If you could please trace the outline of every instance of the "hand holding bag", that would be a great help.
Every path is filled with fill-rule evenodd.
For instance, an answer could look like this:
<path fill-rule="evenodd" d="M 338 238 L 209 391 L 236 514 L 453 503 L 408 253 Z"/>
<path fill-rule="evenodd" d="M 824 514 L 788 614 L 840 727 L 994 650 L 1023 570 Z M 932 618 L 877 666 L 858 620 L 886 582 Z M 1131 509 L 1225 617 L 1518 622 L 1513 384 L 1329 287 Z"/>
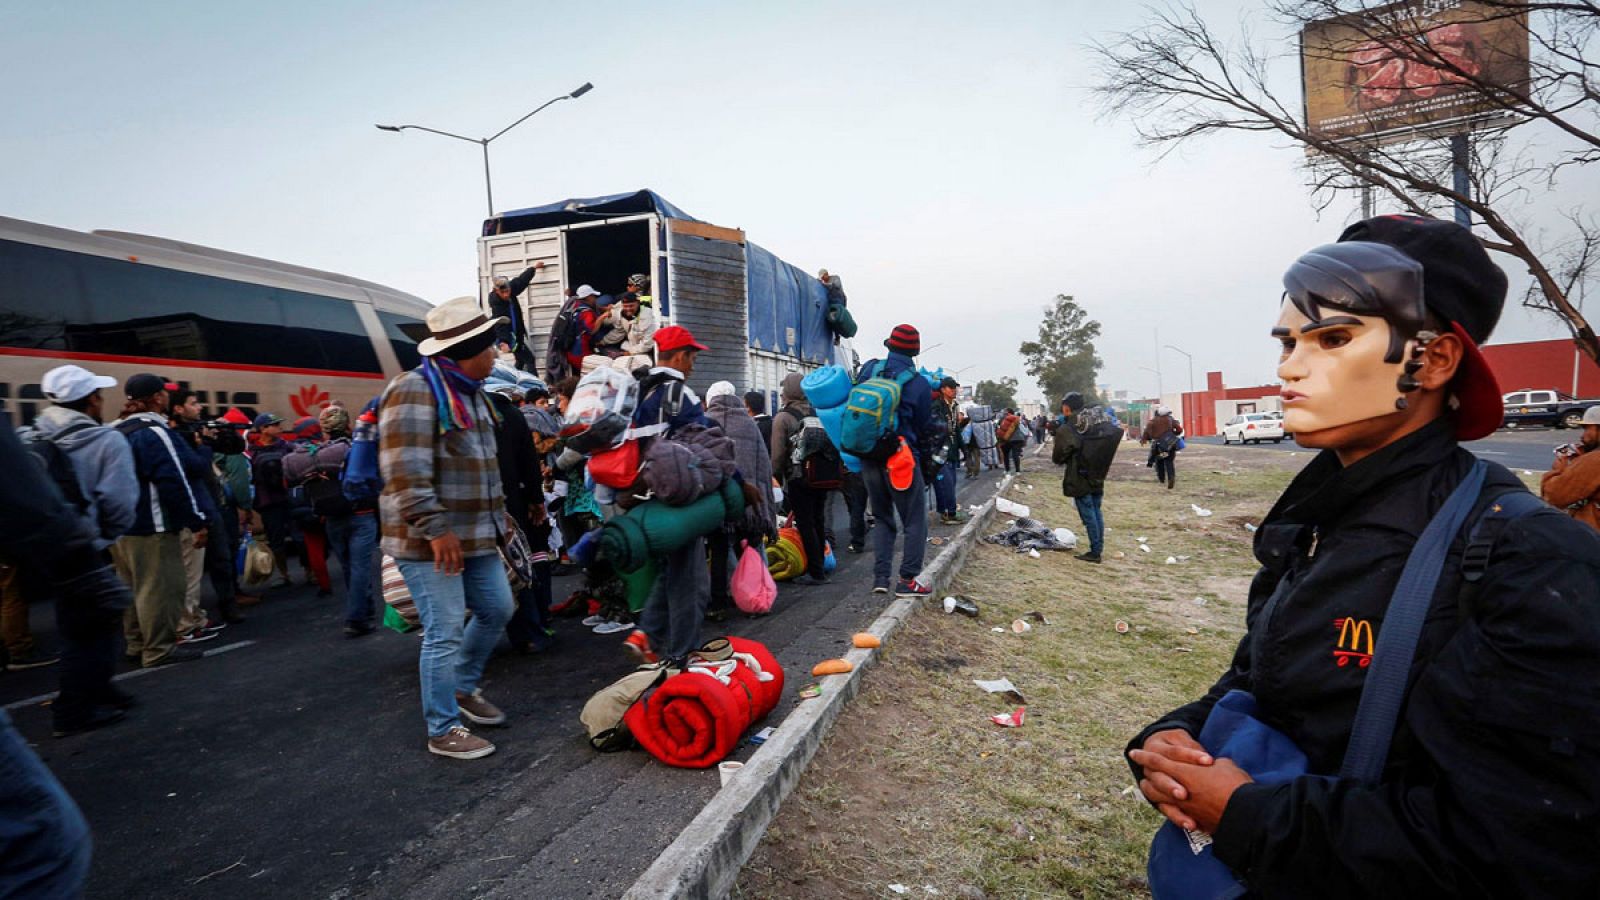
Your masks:
<path fill-rule="evenodd" d="M 503 521 L 497 535 L 497 541 L 501 557 L 506 570 L 508 581 L 514 594 L 531 586 L 535 578 L 532 549 L 525 535 L 512 517 L 508 514 L 503 517 Z"/>

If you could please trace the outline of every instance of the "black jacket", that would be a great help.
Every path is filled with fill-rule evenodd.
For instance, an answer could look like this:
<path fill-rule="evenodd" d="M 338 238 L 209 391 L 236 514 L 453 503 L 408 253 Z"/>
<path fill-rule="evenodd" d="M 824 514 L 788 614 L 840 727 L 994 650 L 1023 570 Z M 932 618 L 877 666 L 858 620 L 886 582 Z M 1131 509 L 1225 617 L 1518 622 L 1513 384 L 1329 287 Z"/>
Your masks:
<path fill-rule="evenodd" d="M 1063 495 L 1075 498 L 1103 492 L 1105 479 L 1122 439 L 1122 429 L 1099 407 L 1092 407 L 1061 423 L 1055 434 L 1052 450 L 1052 462 L 1065 467 L 1063 479 Z"/>
<path fill-rule="evenodd" d="M 525 332 L 516 300 L 532 281 L 537 271 L 535 267 L 529 267 L 508 282 L 510 298 L 503 301 L 493 289 L 489 293 L 489 304 L 492 317 L 505 317 L 509 321 L 496 326 L 496 340 L 518 348 L 525 336 Z"/>
<path fill-rule="evenodd" d="M 534 530 L 530 515 L 530 509 L 544 506 L 543 473 L 538 453 L 533 441 L 532 433 L 518 407 L 510 399 L 490 390 L 486 395 L 495 408 L 500 420 L 495 430 L 498 461 L 507 511 L 526 533 Z"/>
<path fill-rule="evenodd" d="M 1431 897 L 1507 898 L 1593 896 L 1600 879 L 1600 536 L 1551 509 L 1512 522 L 1500 536 L 1482 582 L 1469 589 L 1460 577 L 1461 552 L 1476 516 L 1499 492 L 1524 488 L 1506 469 L 1492 463 L 1482 498 L 1447 561 L 1420 639 L 1404 707 L 1381 784 L 1371 787 L 1312 775 L 1278 786 L 1244 785 L 1233 795 L 1214 837 L 1215 854 L 1242 876 L 1259 896 L 1276 898 Z M 1230 668 L 1203 699 L 1170 713 L 1135 739 L 1172 726 L 1198 733 L 1213 703 L 1231 688 L 1254 692 L 1262 719 L 1295 740 L 1319 776 L 1338 772 L 1366 673 L 1361 654 L 1370 652 L 1401 569 L 1423 528 L 1473 463 L 1443 419 L 1344 469 L 1325 451 L 1294 479 L 1257 531 L 1254 553 L 1262 564 L 1248 593 L 1247 628 Z"/>

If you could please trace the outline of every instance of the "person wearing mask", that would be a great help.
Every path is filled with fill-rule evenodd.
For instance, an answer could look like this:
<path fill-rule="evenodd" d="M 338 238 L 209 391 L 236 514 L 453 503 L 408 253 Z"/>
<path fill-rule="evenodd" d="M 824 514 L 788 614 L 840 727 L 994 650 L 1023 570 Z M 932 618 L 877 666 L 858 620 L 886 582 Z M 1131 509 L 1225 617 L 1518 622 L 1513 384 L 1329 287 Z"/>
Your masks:
<path fill-rule="evenodd" d="M 425 319 L 431 336 L 418 344 L 422 365 L 396 377 L 385 390 L 379 405 L 380 469 L 384 483 L 380 504 L 383 550 L 394 558 L 417 607 L 424 629 L 419 662 L 421 694 L 429 752 L 456 759 L 477 759 L 495 752 L 494 744 L 472 733 L 461 721 L 487 726 L 504 725 L 507 716 L 485 697 L 477 685 L 514 605 L 497 544 L 506 510 L 496 455 L 495 411 L 481 390 L 495 363 L 494 330 L 505 322 L 485 316 L 474 297 L 459 297 L 431 309 Z"/>
<path fill-rule="evenodd" d="M 959 508 L 957 497 L 957 482 L 960 470 L 960 428 L 961 412 L 956 398 L 960 385 L 954 377 L 946 376 L 942 380 L 933 400 L 933 420 L 941 430 L 939 442 L 932 456 L 940 461 L 932 474 L 937 510 L 944 525 L 956 525 L 966 520 Z"/>
<path fill-rule="evenodd" d="M 137 374 L 126 380 L 127 414 L 114 426 L 129 442 L 139 493 L 134 522 L 111 548 L 117 571 L 132 588 L 134 601 L 124 618 L 126 653 L 147 668 L 200 658 L 199 648 L 177 646 L 178 629 L 185 607 L 186 586 L 181 533 L 190 529 L 202 549 L 209 536 L 208 523 L 196 493 L 204 488 L 191 482 L 185 472 L 183 438 L 171 430 L 166 416 L 169 396 L 166 380 L 153 374 Z"/>
<path fill-rule="evenodd" d="M 529 337 L 524 322 L 519 298 L 540 271 L 545 268 L 545 263 L 540 260 L 513 278 L 501 275 L 493 277 L 489 301 L 491 316 L 505 319 L 506 324 L 496 329 L 495 347 L 499 352 L 512 355 L 518 367 L 532 374 L 537 374 L 536 358 L 528 344 Z"/>
<path fill-rule="evenodd" d="M 1051 461 L 1064 467 L 1063 495 L 1073 499 L 1084 527 L 1089 546 L 1088 551 L 1077 554 L 1074 558 L 1093 563 L 1101 563 L 1104 540 L 1104 520 L 1101 511 L 1105 480 L 1122 438 L 1122 430 L 1109 410 L 1099 405 L 1087 407 L 1081 393 L 1074 391 L 1066 393 L 1062 403 L 1063 420 L 1055 432 Z"/>
<path fill-rule="evenodd" d="M 711 597 L 704 536 L 697 536 L 680 549 L 662 558 L 657 578 L 638 617 L 638 627 L 625 638 L 624 649 L 637 663 L 652 663 L 664 657 L 680 663 L 700 646 L 700 628 Z M 642 439 L 670 439 L 677 430 L 692 424 L 710 427 L 713 423 L 705 417 L 700 399 L 687 383 L 694 370 L 697 354 L 708 349 L 687 329 L 677 325 L 660 329 L 655 337 L 658 365 L 651 369 L 640 387 L 640 398 L 633 417 L 633 430 Z"/>
<path fill-rule="evenodd" d="M 1582 428 L 1581 440 L 1575 445 L 1569 444 L 1557 449 L 1553 466 L 1541 477 L 1541 496 L 1553 506 L 1564 510 L 1575 519 L 1600 531 L 1600 405 L 1587 408 L 1581 420 Z"/>
<path fill-rule="evenodd" d="M 1230 664 L 1205 696 L 1162 716 L 1128 743 L 1127 756 L 1142 793 L 1174 826 L 1159 833 L 1150 874 L 1177 891 L 1196 885 L 1200 867 L 1221 877 L 1207 884 L 1268 900 L 1367 897 L 1589 897 L 1600 882 L 1600 743 L 1593 739 L 1600 702 L 1600 535 L 1541 503 L 1503 465 L 1481 460 L 1460 444 L 1491 435 L 1504 418 L 1500 390 L 1481 350 L 1503 310 L 1508 281 L 1472 231 L 1446 220 L 1390 214 L 1353 223 L 1336 242 L 1308 250 L 1283 275 L 1284 297 L 1272 327 L 1287 430 L 1301 446 L 1320 451 L 1290 482 L 1253 537 L 1261 567 L 1250 583 L 1244 633 Z M 1241 740 L 1224 744 L 1214 738 L 1229 728 Z"/>
<path fill-rule="evenodd" d="M 814 419 L 815 413 L 802 388 L 803 374 L 794 371 L 784 378 L 780 391 L 781 408 L 774 418 L 770 445 L 771 469 L 780 482 L 802 540 L 807 566 L 806 574 L 795 581 L 802 585 L 820 585 L 830 582 L 824 568 L 825 546 L 825 505 L 830 491 L 809 486 L 794 457 L 807 419 Z"/>
<path fill-rule="evenodd" d="M 925 509 L 925 484 L 921 472 L 927 438 L 934 429 L 931 385 L 917 374 L 915 358 L 920 352 L 920 332 L 909 324 L 897 325 L 883 344 L 889 352 L 883 360 L 872 360 L 863 365 L 855 381 L 859 384 L 876 377 L 903 381 L 895 428 L 915 459 L 907 485 L 898 488 L 891 480 L 887 464 L 863 460 L 861 472 L 874 518 L 874 593 L 889 593 L 895 566 L 895 537 L 901 529 L 905 530 L 898 579 L 893 589 L 899 597 L 922 597 L 932 593 L 930 588 L 918 580 L 922 567 L 927 537 L 928 519 Z"/>
<path fill-rule="evenodd" d="M 24 440 L 50 441 L 66 456 L 76 483 L 66 485 L 69 511 L 76 514 L 95 568 L 111 566 L 110 548 L 135 522 L 139 491 L 130 445 L 120 434 L 102 424 L 104 409 L 102 390 L 117 387 L 117 380 L 71 364 L 46 371 L 39 386 L 52 405 L 41 412 L 32 427 L 19 432 Z M 59 694 L 51 705 L 55 736 L 63 737 L 112 723 L 134 700 L 112 683 L 117 654 L 116 639 L 126 604 L 116 608 L 70 602 L 53 592 L 62 647 Z M 21 560 L 31 577 L 24 580 L 47 589 L 50 580 Z"/>
<path fill-rule="evenodd" d="M 772 469 L 769 454 L 770 440 L 764 441 L 757 425 L 731 383 L 724 381 L 713 384 L 707 393 L 705 414 L 734 444 L 736 465 L 745 483 L 756 487 L 761 503 L 746 506 L 742 519 L 711 533 L 708 537 L 711 566 L 711 598 L 708 616 L 718 622 L 732 607 L 730 588 L 730 559 L 740 552 L 740 543 L 747 542 L 760 552 L 767 540 L 776 538 L 776 504 L 772 489 Z"/>
<path fill-rule="evenodd" d="M 1147 424 L 1140 437 L 1141 446 L 1148 443 L 1151 447 L 1149 464 L 1153 464 L 1160 482 L 1170 489 L 1175 486 L 1175 461 L 1182 429 L 1167 406 L 1157 406 L 1154 415 Z"/>

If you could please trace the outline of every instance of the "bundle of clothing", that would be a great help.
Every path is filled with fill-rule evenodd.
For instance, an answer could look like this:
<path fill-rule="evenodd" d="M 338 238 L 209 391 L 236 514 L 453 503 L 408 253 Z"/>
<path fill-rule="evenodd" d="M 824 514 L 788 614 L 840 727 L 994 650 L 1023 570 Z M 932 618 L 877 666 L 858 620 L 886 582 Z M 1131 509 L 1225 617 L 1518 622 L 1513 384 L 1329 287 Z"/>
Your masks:
<path fill-rule="evenodd" d="M 1032 550 L 1070 550 L 1076 546 L 1076 542 L 1063 541 L 1051 528 L 1034 519 L 1023 517 L 1015 520 L 1004 530 L 984 538 L 985 542 L 1010 547 L 1020 553 Z"/>
<path fill-rule="evenodd" d="M 968 410 L 974 438 L 980 452 L 980 458 L 983 465 L 990 468 L 997 468 L 1000 464 L 998 447 L 997 424 L 994 410 L 986 405 L 975 405 Z"/>
<path fill-rule="evenodd" d="M 783 671 L 769 650 L 758 642 L 731 636 L 721 641 L 711 641 L 689 658 L 683 671 L 666 679 L 652 692 L 630 707 L 623 718 L 630 735 L 660 762 L 681 768 L 707 768 L 720 762 L 732 752 L 745 732 L 775 709 L 783 689 Z"/>

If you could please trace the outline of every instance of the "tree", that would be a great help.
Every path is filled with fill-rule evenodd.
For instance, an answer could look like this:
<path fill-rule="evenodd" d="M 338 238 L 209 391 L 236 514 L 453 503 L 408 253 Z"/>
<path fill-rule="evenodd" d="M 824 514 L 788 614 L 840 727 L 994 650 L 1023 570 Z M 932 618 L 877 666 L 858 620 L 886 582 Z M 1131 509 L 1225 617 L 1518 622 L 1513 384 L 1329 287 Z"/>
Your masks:
<path fill-rule="evenodd" d="M 1600 162 L 1600 66 L 1588 52 L 1600 28 L 1600 4 L 1585 2 L 1523 2 L 1519 0 L 1478 0 L 1452 11 L 1453 23 L 1490 26 L 1512 19 L 1529 27 L 1531 52 L 1527 81 L 1492 80 L 1489 67 L 1478 67 L 1429 34 L 1438 22 L 1426 19 L 1417 3 L 1376 3 L 1365 0 L 1269 0 L 1270 16 L 1287 32 L 1258 37 L 1246 28 L 1240 41 L 1230 46 L 1187 4 L 1152 10 L 1146 26 L 1093 46 L 1100 63 L 1099 92 L 1106 112 L 1131 118 L 1143 143 L 1168 153 L 1190 139 L 1217 132 L 1238 131 L 1277 134 L 1307 149 L 1306 177 L 1323 209 L 1341 192 L 1372 190 L 1388 196 L 1409 212 L 1434 215 L 1460 204 L 1493 236 L 1479 236 L 1485 248 L 1514 256 L 1534 278 L 1522 303 L 1559 317 L 1582 352 L 1600 363 L 1600 342 L 1578 307 L 1600 258 L 1600 218 L 1574 201 L 1560 210 L 1566 226 L 1553 232 L 1531 226 L 1525 217 L 1532 193 L 1560 198 L 1559 181 L 1568 170 Z M 1399 67 L 1413 67 L 1418 81 L 1473 95 L 1475 100 L 1504 113 L 1477 132 L 1468 149 L 1443 135 L 1390 144 L 1359 137 L 1330 137 L 1309 127 L 1300 99 L 1274 77 L 1274 64 L 1299 43 L 1294 37 L 1308 24 L 1337 17 L 1355 29 L 1356 39 Z M 1465 148 L 1470 157 L 1471 188 L 1458 192 L 1452 176 L 1454 156 Z M 1308 45 L 1312 59 L 1331 59 L 1335 52 Z"/>
<path fill-rule="evenodd" d="M 1045 317 L 1039 328 L 1038 340 L 1023 342 L 1019 349 L 1026 362 L 1026 370 L 1038 383 L 1046 396 L 1046 408 L 1053 408 L 1068 391 L 1078 391 L 1090 402 L 1096 397 L 1095 384 L 1102 362 L 1096 354 L 1093 342 L 1101 333 L 1100 323 L 1090 319 L 1070 295 L 1056 295 L 1053 305 L 1045 309 Z"/>
<path fill-rule="evenodd" d="M 1017 405 L 1015 394 L 1019 384 L 1017 379 L 1010 377 L 1002 377 L 998 381 L 980 380 L 976 385 L 974 395 L 977 402 L 991 407 L 997 410 L 1007 408 L 1015 409 Z"/>

